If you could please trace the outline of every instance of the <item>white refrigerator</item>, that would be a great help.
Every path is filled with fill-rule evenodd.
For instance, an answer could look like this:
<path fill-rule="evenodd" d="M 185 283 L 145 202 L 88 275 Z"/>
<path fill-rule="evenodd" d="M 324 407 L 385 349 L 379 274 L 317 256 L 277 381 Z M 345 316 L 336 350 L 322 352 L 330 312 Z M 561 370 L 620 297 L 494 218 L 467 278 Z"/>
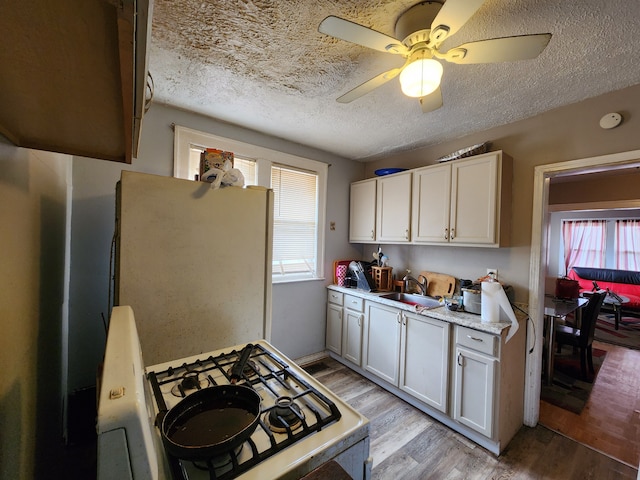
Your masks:
<path fill-rule="evenodd" d="M 206 183 L 127 171 L 123 171 L 116 190 L 115 278 L 114 305 L 130 305 L 134 312 L 145 364 L 151 365 L 239 344 L 262 338 L 270 341 L 271 327 L 271 276 L 273 191 L 262 187 L 227 187 L 214 190 Z"/>

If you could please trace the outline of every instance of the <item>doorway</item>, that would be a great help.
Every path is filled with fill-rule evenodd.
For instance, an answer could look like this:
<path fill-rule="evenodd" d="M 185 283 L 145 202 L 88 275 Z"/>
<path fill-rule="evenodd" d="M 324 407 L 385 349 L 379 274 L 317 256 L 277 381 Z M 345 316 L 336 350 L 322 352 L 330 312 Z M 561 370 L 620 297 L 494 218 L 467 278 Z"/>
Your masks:
<path fill-rule="evenodd" d="M 548 203 L 550 178 L 608 171 L 612 169 L 626 169 L 640 166 L 640 150 L 631 151 L 534 167 L 534 180 L 530 269 L 529 283 L 530 287 L 529 302 L 529 314 L 534 327 L 527 330 L 527 346 L 531 351 L 526 360 L 525 401 L 525 425 L 533 427 L 538 423 L 539 418 L 542 364 L 542 336 L 535 333 L 543 331 L 543 322 L 546 264 L 548 244 L 546 233 L 549 213 Z"/>

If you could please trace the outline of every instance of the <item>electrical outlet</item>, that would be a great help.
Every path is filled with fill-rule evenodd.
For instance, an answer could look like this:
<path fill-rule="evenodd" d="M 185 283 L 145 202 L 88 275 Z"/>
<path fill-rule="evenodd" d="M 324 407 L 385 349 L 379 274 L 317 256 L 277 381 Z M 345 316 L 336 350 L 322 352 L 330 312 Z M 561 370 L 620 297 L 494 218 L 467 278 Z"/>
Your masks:
<path fill-rule="evenodd" d="M 493 275 L 494 279 L 498 280 L 498 269 L 494 268 L 487 268 L 486 273 L 488 275 L 492 273 L 495 274 Z"/>

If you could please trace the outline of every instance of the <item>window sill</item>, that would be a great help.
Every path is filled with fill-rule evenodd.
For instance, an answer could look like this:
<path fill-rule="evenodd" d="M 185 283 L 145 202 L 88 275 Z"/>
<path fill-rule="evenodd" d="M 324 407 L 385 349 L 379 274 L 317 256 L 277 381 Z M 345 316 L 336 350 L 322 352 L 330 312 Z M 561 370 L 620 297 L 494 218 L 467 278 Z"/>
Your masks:
<path fill-rule="evenodd" d="M 295 277 L 291 276 L 291 277 L 272 278 L 272 284 L 275 285 L 281 284 L 296 283 L 312 281 L 323 281 L 326 279 L 323 277 Z"/>

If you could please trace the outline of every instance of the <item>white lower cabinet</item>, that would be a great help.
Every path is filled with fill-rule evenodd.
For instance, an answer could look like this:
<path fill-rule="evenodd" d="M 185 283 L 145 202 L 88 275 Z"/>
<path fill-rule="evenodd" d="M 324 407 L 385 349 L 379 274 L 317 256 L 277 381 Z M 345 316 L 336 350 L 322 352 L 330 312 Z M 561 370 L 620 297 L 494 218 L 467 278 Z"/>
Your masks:
<path fill-rule="evenodd" d="M 496 402 L 496 372 L 499 365 L 498 356 L 499 343 L 496 336 L 464 327 L 456 326 L 455 364 L 455 377 L 453 411 L 453 419 L 492 439 L 494 431 L 494 406 Z"/>
<path fill-rule="evenodd" d="M 365 323 L 363 343 L 363 369 L 396 386 L 398 385 L 401 324 L 401 310 L 372 302 L 365 301 Z"/>
<path fill-rule="evenodd" d="M 366 316 L 363 347 L 364 353 L 363 367 L 368 371 L 410 394 L 419 400 L 445 413 L 447 412 L 448 399 L 450 326 L 447 322 L 405 312 L 401 310 L 371 302 L 365 302 Z"/>
<path fill-rule="evenodd" d="M 325 344 L 327 349 L 339 355 L 342 355 L 342 341 L 343 319 L 343 309 L 342 305 L 343 301 L 343 294 L 341 293 L 329 290 L 328 294 L 328 298 L 326 320 L 326 331 Z"/>
<path fill-rule="evenodd" d="M 364 320 L 364 302 L 361 298 L 345 294 L 344 298 L 342 348 L 342 356 L 347 360 L 359 366 L 361 365 L 362 335 Z"/>
<path fill-rule="evenodd" d="M 403 312 L 401 340 L 400 378 L 399 387 L 416 398 L 442 412 L 447 413 L 448 398 L 449 366 L 450 323 L 419 315 Z"/>
<path fill-rule="evenodd" d="M 456 345 L 456 358 L 453 418 L 457 421 L 469 427 L 490 438 L 493 436 L 493 413 L 495 378 L 497 359 L 486 356 Z"/>
<path fill-rule="evenodd" d="M 336 297 L 330 295 L 327 307 L 327 349 L 345 364 L 496 454 L 502 451 L 523 424 L 525 344 L 525 329 L 520 329 L 508 343 L 504 340 L 505 332 L 495 334 L 387 305 L 358 294 L 339 293 Z"/>

